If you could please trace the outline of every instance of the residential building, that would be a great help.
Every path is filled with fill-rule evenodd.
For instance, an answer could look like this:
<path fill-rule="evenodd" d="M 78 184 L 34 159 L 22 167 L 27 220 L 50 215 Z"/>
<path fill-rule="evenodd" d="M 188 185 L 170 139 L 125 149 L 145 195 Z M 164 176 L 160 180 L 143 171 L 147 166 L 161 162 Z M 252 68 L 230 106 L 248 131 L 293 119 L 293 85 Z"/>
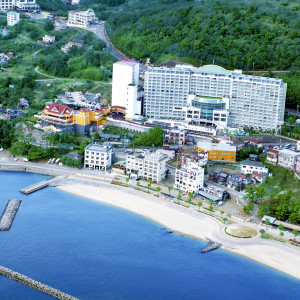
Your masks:
<path fill-rule="evenodd" d="M 284 121 L 284 112 L 286 92 L 286 84 L 280 79 L 244 75 L 240 70 L 229 71 L 219 66 L 213 65 L 208 65 L 197 68 L 192 66 L 178 65 L 174 68 L 156 67 L 149 67 L 145 73 L 145 80 L 144 113 L 148 118 L 159 119 L 194 121 L 198 124 L 213 124 L 217 126 L 224 127 L 228 126 L 233 127 L 242 128 L 246 126 L 264 130 L 271 130 L 280 128 Z"/>
<path fill-rule="evenodd" d="M 251 175 L 251 179 L 256 183 L 264 183 L 266 181 L 267 175 L 268 174 L 262 174 L 255 172 L 254 171 Z"/>
<path fill-rule="evenodd" d="M 25 109 L 29 107 L 29 101 L 25 98 L 21 98 L 18 104 L 18 108 L 20 108 Z"/>
<path fill-rule="evenodd" d="M 112 105 L 122 106 L 126 108 L 126 118 L 131 119 L 136 119 L 140 117 L 142 113 L 143 91 L 139 83 L 139 73 L 140 65 L 136 60 L 126 58 L 119 61 L 113 64 L 112 87 Z"/>
<path fill-rule="evenodd" d="M 297 143 L 297 151 L 300 151 L 300 140 L 298 140 Z"/>
<path fill-rule="evenodd" d="M 187 193 L 191 192 L 197 194 L 198 194 L 201 188 L 203 188 L 204 178 L 204 168 L 193 162 L 190 162 L 176 169 L 174 187 L 175 188 Z"/>
<path fill-rule="evenodd" d="M 16 12 L 11 11 L 7 13 L 7 25 L 9 26 L 13 26 L 19 23 L 20 19 L 20 14 Z"/>
<path fill-rule="evenodd" d="M 171 144 L 184 145 L 186 140 L 187 132 L 184 130 L 174 129 L 170 129 L 172 130 L 168 130 L 164 135 L 164 142 L 168 144 Z"/>
<path fill-rule="evenodd" d="M 87 28 L 91 25 L 96 21 L 98 20 L 98 19 L 95 14 L 93 9 L 89 9 L 85 11 L 74 10 L 76 11 L 69 11 L 67 25 L 70 27 L 82 27 Z"/>
<path fill-rule="evenodd" d="M 0 53 L 0 64 L 4 64 L 8 62 L 10 58 L 11 57 L 9 57 L 5 54 L 4 53 Z"/>
<path fill-rule="evenodd" d="M 228 174 L 225 172 L 220 168 L 216 168 L 214 171 L 209 174 L 209 180 L 213 182 L 215 182 L 219 184 L 225 184 L 227 182 Z"/>
<path fill-rule="evenodd" d="M 100 170 L 105 171 L 111 166 L 112 162 L 112 147 L 110 146 L 106 146 L 95 144 L 90 144 L 85 148 L 84 167 L 93 170 Z"/>
<path fill-rule="evenodd" d="M 213 161 L 224 161 L 235 162 L 236 160 L 236 147 L 225 143 L 216 143 L 198 142 L 196 145 L 196 150 L 198 151 L 199 155 L 206 155 L 207 153 L 207 158 L 208 162 Z"/>
<path fill-rule="evenodd" d="M 227 182 L 226 183 L 227 187 L 234 189 L 238 191 L 240 191 L 244 188 L 243 177 L 240 176 L 236 174 L 229 174 L 227 178 Z M 245 177 L 247 176 L 245 175 L 244 175 Z"/>
<path fill-rule="evenodd" d="M 276 164 L 277 164 L 278 160 L 278 155 L 279 151 L 277 150 L 272 149 L 267 152 L 266 160 L 271 163 Z"/>
<path fill-rule="evenodd" d="M 157 183 L 165 179 L 166 172 L 166 168 L 165 164 L 167 160 L 164 155 L 159 153 L 155 152 L 144 155 L 140 154 L 128 154 L 127 157 L 126 166 L 127 174 L 131 175 L 135 175 L 143 178 Z"/>
<path fill-rule="evenodd" d="M 279 166 L 292 170 L 294 170 L 296 165 L 296 158 L 300 156 L 300 154 L 299 152 L 295 152 L 291 150 L 287 149 L 282 149 L 284 150 L 280 150 L 278 154 L 278 166 Z"/>
<path fill-rule="evenodd" d="M 66 155 L 66 156 L 75 160 L 81 160 L 83 157 L 84 156 L 75 152 L 71 152 Z"/>
<path fill-rule="evenodd" d="M 13 109 L 8 109 L 7 112 L 7 118 L 9 119 L 13 119 L 21 117 L 24 117 L 25 115 L 25 113 L 24 112 Z"/>
<path fill-rule="evenodd" d="M 16 0 L 0 0 L 0 11 L 7 11 L 11 10 L 15 7 L 16 3 Z"/>
<path fill-rule="evenodd" d="M 251 174 L 255 173 L 264 174 L 268 174 L 268 168 L 267 168 L 260 162 L 256 161 L 244 160 L 240 165 L 240 170 L 242 174 Z"/>
<path fill-rule="evenodd" d="M 175 157 L 175 151 L 173 150 L 160 149 L 155 152 L 159 153 L 167 158 L 168 161 L 174 159 Z"/>
<path fill-rule="evenodd" d="M 263 146 L 263 143 L 256 139 L 253 139 L 249 141 L 249 144 L 253 146 L 257 146 L 257 148 L 259 148 Z"/>
<path fill-rule="evenodd" d="M 80 47 L 84 46 L 84 42 L 83 40 L 75 39 L 70 41 L 65 45 L 61 47 L 61 50 L 65 53 L 66 53 L 74 46 L 78 48 L 82 48 Z"/>
<path fill-rule="evenodd" d="M 55 42 L 56 38 L 54 35 L 45 35 L 42 39 L 44 43 L 44 44 L 49 45 Z"/>

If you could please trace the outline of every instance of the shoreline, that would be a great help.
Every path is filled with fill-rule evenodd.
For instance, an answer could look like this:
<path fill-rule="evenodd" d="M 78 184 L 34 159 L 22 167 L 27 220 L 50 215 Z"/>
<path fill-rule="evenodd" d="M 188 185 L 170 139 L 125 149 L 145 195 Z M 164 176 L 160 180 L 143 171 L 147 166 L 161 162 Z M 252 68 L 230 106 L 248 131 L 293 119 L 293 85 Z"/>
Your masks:
<path fill-rule="evenodd" d="M 60 186 L 55 187 L 61 190 L 70 193 L 99 202 L 125 209 L 160 224 L 176 233 L 205 241 L 209 239 L 216 241 L 222 244 L 222 249 L 258 262 L 296 278 L 300 280 L 300 249 L 295 249 L 281 243 L 260 239 L 260 232 L 254 238 L 248 239 L 235 238 L 228 235 L 224 232 L 226 226 L 213 218 L 192 209 L 185 208 L 160 197 L 159 198 L 136 190 L 133 191 L 121 186 L 112 186 L 107 183 L 103 183 L 98 187 L 90 185 L 86 183 L 79 183 Z"/>

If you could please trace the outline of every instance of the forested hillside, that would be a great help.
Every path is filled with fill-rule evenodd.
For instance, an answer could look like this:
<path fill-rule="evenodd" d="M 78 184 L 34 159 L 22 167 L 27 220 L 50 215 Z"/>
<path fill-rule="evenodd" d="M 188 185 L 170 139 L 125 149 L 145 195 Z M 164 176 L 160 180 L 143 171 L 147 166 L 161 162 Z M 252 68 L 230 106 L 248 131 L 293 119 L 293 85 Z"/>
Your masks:
<path fill-rule="evenodd" d="M 113 43 L 124 52 L 131 56 L 144 59 L 149 56 L 155 62 L 163 61 L 168 55 L 185 59 L 198 63 L 214 63 L 230 68 L 240 68 L 244 70 L 261 69 L 286 69 L 300 65 L 300 8 L 299 1 L 258 0 L 254 1 L 238 0 L 210 0 L 206 1 L 168 0 L 144 0 L 127 2 L 127 8 L 113 12 L 109 19 L 109 23 L 112 29 L 111 36 Z"/>

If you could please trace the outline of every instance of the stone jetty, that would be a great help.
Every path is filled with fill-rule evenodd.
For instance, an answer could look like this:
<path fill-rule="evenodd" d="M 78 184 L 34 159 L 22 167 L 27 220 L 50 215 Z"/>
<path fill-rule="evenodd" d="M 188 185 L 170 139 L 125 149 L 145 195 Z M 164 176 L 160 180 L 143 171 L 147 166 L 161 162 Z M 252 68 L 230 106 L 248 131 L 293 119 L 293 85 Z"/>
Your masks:
<path fill-rule="evenodd" d="M 205 248 L 206 249 L 201 250 L 201 253 L 205 253 L 209 251 L 211 251 L 219 248 L 223 245 L 222 244 L 215 242 L 207 238 L 207 239 L 210 244 L 211 245 Z"/>
<path fill-rule="evenodd" d="M 0 231 L 9 231 L 11 227 L 15 217 L 18 211 L 20 205 L 22 201 L 20 200 L 9 200 L 7 204 L 0 220 Z"/>
<path fill-rule="evenodd" d="M 65 300 L 78 300 L 78 298 L 76 298 L 51 287 L 40 282 L 34 280 L 26 276 L 11 270 L 2 266 L 0 266 L 0 275 L 4 276 L 15 281 L 27 286 L 31 288 L 39 291 L 54 297 L 58 299 Z"/>
<path fill-rule="evenodd" d="M 39 190 L 48 186 L 55 186 L 60 185 L 60 181 L 64 180 L 66 178 L 63 176 L 59 176 L 49 180 L 45 180 L 31 185 L 27 187 L 21 189 L 20 192 L 25 194 L 27 195 Z"/>

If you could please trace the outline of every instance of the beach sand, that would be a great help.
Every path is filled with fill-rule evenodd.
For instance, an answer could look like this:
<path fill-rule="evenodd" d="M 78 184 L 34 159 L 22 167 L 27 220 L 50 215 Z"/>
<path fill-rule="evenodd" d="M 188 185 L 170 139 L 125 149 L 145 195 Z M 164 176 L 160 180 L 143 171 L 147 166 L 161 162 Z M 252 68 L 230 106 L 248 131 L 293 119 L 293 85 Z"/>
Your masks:
<path fill-rule="evenodd" d="M 198 212 L 193 208 L 185 208 L 160 197 L 159 198 L 139 191 L 118 186 L 104 184 L 100 187 L 82 184 L 71 184 L 57 187 L 61 190 L 97 201 L 120 207 L 155 221 L 172 230 L 179 233 L 204 240 L 209 239 L 220 242 L 223 246 L 223 248 L 232 252 L 249 258 L 286 273 L 300 279 L 300 249 L 290 247 L 282 243 L 260 239 L 259 234 L 255 237 L 250 239 L 240 239 L 231 237 L 224 232 L 225 225 L 213 218 Z"/>

